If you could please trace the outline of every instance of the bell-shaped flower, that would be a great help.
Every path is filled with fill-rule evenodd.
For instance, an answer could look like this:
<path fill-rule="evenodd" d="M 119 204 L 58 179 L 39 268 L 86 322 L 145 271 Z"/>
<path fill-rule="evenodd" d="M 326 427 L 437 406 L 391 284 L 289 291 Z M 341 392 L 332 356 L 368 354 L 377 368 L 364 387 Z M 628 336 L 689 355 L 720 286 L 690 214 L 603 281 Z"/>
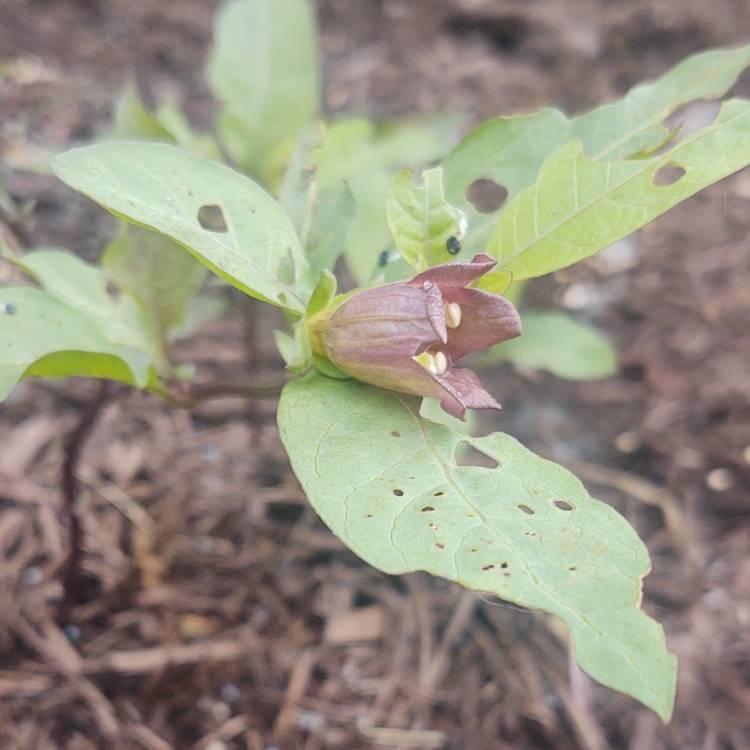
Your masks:
<path fill-rule="evenodd" d="M 392 283 L 356 292 L 336 308 L 331 316 L 316 322 L 312 335 L 313 346 L 343 372 L 361 381 L 398 392 L 440 399 L 442 407 L 447 413 L 462 419 L 467 408 L 478 409 L 501 408 L 494 398 L 486 391 L 473 371 L 455 366 L 456 362 L 466 355 L 516 337 L 521 333 L 521 321 L 515 307 L 504 297 L 468 286 L 496 266 L 496 261 L 488 255 L 478 253 L 471 262 L 450 263 L 433 267 L 408 281 Z"/>

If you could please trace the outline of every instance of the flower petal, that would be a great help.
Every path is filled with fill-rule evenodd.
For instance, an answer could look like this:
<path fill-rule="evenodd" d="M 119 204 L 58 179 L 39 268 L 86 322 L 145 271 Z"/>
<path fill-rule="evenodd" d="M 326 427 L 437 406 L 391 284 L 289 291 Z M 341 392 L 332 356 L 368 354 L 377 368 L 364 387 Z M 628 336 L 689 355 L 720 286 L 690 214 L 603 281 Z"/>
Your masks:
<path fill-rule="evenodd" d="M 441 337 L 426 313 L 426 295 L 423 289 L 400 284 L 393 284 L 367 290 L 351 298 L 338 308 L 325 327 L 323 335 L 324 343 L 333 361 L 338 359 L 392 363 L 400 358 L 406 361 L 433 343 L 438 343 Z"/>
<path fill-rule="evenodd" d="M 479 409 L 501 409 L 500 404 L 485 390 L 476 374 L 471 370 L 464 368 L 450 368 L 444 375 L 437 375 L 428 373 L 441 387 L 442 393 L 438 394 L 430 393 L 423 395 L 434 395 L 440 399 L 443 410 L 457 418 L 463 420 L 466 408 Z"/>
<path fill-rule="evenodd" d="M 426 281 L 421 285 L 426 297 L 425 302 L 426 314 L 435 332 L 439 337 L 442 343 L 446 343 L 448 339 L 447 325 L 445 314 L 445 306 L 443 296 L 438 285 L 428 281 Z"/>
<path fill-rule="evenodd" d="M 427 281 L 435 282 L 443 292 L 452 287 L 463 287 L 475 281 L 494 267 L 498 262 L 487 254 L 477 254 L 471 262 L 467 263 L 461 262 L 451 263 L 435 266 L 418 275 L 408 282 L 409 285 L 420 285 Z"/>
<path fill-rule="evenodd" d="M 522 329 L 520 316 L 511 302 L 500 296 L 472 288 L 450 288 L 445 293 L 446 302 L 459 304 L 461 308 L 460 324 L 449 332 L 447 344 L 443 348 L 454 362 L 472 352 L 481 351 L 491 346 L 519 336 Z"/>

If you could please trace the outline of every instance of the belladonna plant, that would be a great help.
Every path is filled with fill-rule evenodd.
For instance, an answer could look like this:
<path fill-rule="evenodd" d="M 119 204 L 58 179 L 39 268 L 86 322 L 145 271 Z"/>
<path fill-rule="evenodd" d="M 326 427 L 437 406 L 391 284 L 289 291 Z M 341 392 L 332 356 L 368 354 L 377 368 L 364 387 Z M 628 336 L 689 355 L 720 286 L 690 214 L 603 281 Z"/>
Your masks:
<path fill-rule="evenodd" d="M 224 389 L 190 381 L 190 373 L 171 360 L 170 341 L 184 333 L 207 268 L 246 295 L 281 309 L 285 323 L 275 340 L 291 374 L 278 403 L 278 430 L 298 479 L 322 520 L 361 558 L 388 574 L 423 571 L 560 618 L 571 633 L 570 647 L 583 671 L 608 686 L 630 694 L 669 720 L 675 695 L 676 666 L 660 625 L 641 610 L 642 579 L 651 567 L 647 550 L 623 516 L 591 496 L 571 472 L 530 452 L 506 433 L 474 437 L 454 421 L 469 409 L 497 409 L 498 403 L 461 359 L 489 348 L 502 352 L 524 341 L 519 314 L 508 299 L 522 283 L 581 261 L 641 227 L 681 201 L 750 164 L 750 103 L 741 99 L 724 100 L 712 122 L 685 132 L 667 118 L 695 100 L 721 98 L 750 61 L 750 47 L 707 52 L 688 59 L 654 82 L 638 86 L 621 101 L 573 118 L 551 108 L 523 117 L 496 117 L 473 130 L 433 169 L 395 174 L 385 205 L 393 262 L 369 278 L 378 261 L 363 231 L 349 232 L 373 197 L 367 190 L 393 167 L 384 161 L 361 182 L 351 165 L 371 168 L 379 147 L 371 129 L 353 121 L 315 126 L 317 93 L 263 88 L 273 107 L 247 107 L 248 90 L 235 87 L 233 60 L 275 48 L 271 43 L 249 45 L 242 34 L 227 34 L 220 45 L 242 44 L 215 56 L 210 77 L 224 106 L 219 133 L 225 151 L 245 170 L 265 156 L 258 183 L 229 166 L 166 143 L 110 141 L 71 150 L 53 160 L 58 177 L 131 225 L 107 249 L 97 267 L 61 250 L 4 253 L 39 285 L 0 288 L 0 396 L 6 396 L 22 377 L 83 375 L 126 383 L 183 406 Z M 468 187 L 486 177 L 506 186 L 508 202 L 493 213 L 479 213 L 466 199 Z M 286 78 L 316 85 L 312 46 L 295 45 L 295 74 Z M 234 0 L 222 17 L 221 29 L 232 31 L 261 3 Z M 334 271 L 344 259 L 360 286 L 337 296 Z M 457 461 L 467 445 L 491 459 L 494 469 Z M 265 3 L 268 14 L 302 8 L 301 0 Z M 446 413 L 427 410 L 424 397 L 439 399 Z M 277 123 L 255 116 L 264 112 L 287 112 Z M 261 390 L 252 381 L 238 386 L 257 396 Z"/>

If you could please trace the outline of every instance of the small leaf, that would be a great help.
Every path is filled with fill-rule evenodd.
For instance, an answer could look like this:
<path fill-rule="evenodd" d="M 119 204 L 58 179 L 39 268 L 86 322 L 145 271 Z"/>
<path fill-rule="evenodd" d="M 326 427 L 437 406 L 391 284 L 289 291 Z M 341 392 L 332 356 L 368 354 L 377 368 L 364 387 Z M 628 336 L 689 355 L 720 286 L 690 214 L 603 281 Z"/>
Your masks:
<path fill-rule="evenodd" d="M 133 140 L 156 141 L 168 143 L 177 143 L 172 134 L 145 105 L 140 96 L 135 82 L 131 80 L 126 83 L 115 104 L 111 131 L 107 135 L 108 139 L 119 140 Z"/>
<path fill-rule="evenodd" d="M 307 328 L 303 321 L 294 326 L 293 335 L 279 329 L 274 332 L 275 343 L 288 369 L 295 374 L 300 375 L 308 371 L 313 365 L 313 354 L 307 332 Z"/>
<path fill-rule="evenodd" d="M 223 165 L 192 155 L 177 147 L 153 143 L 110 142 L 74 149 L 58 156 L 52 164 L 58 177 L 120 217 L 162 233 L 187 249 L 208 268 L 249 295 L 301 314 L 304 309 L 311 285 L 308 266 L 293 227 L 281 207 L 261 188 L 248 178 Z M 228 232 L 218 232 L 203 227 L 198 218 L 203 206 L 219 206 Z"/>
<path fill-rule="evenodd" d="M 337 282 L 336 277 L 329 271 L 325 270 L 321 272 L 319 280 L 311 296 L 310 301 L 307 307 L 305 317 L 310 318 L 325 310 L 329 305 L 335 296 L 337 288 Z"/>
<path fill-rule="evenodd" d="M 488 252 L 499 260 L 499 269 L 512 271 L 514 280 L 536 277 L 570 265 L 601 250 L 652 220 L 673 206 L 750 163 L 750 103 L 740 100 L 730 100 L 723 105 L 719 114 L 712 124 L 679 142 L 662 155 L 654 158 L 606 162 L 593 161 L 583 154 L 580 141 L 567 144 L 545 162 L 534 185 L 520 192 L 504 212 L 490 239 Z M 661 175 L 672 167 L 682 170 L 675 180 L 660 181 Z M 486 278 L 491 283 L 491 273 Z"/>
<path fill-rule="evenodd" d="M 311 4 L 305 0 L 230 0 L 223 5 L 214 19 L 214 43 L 207 60 L 206 73 L 212 92 L 224 104 L 218 127 L 224 144 L 232 158 L 238 165 L 268 185 L 273 181 L 298 135 L 317 116 L 320 94 L 317 31 Z"/>
<path fill-rule="evenodd" d="M 351 191 L 356 207 L 356 212 L 347 236 L 346 258 L 348 267 L 359 285 L 369 283 L 376 272 L 379 254 L 391 245 L 392 240 L 388 226 L 385 208 L 385 203 L 394 170 L 407 165 L 416 166 L 430 162 L 444 154 L 452 140 L 456 124 L 454 119 L 446 118 L 430 121 L 378 126 L 362 118 L 347 118 L 331 125 L 321 146 L 314 158 L 318 183 L 323 192 L 345 180 Z"/>
<path fill-rule="evenodd" d="M 170 103 L 161 103 L 155 111 L 154 116 L 157 121 L 170 135 L 173 142 L 194 154 L 218 161 L 223 161 L 223 155 L 217 142 L 212 135 L 195 130 L 180 109 Z"/>
<path fill-rule="evenodd" d="M 422 185 L 415 185 L 412 179 L 412 170 L 406 169 L 398 173 L 392 183 L 386 206 L 388 224 L 396 246 L 404 260 L 419 272 L 431 266 L 454 260 L 448 246 L 451 240 L 460 241 L 466 233 L 466 218 L 463 212 L 449 204 L 445 199 L 442 176 L 443 168 L 434 168 L 422 172 Z"/>
<path fill-rule="evenodd" d="M 119 236 L 108 245 L 102 257 L 102 266 L 109 279 L 136 301 L 144 313 L 154 337 L 165 351 L 171 332 L 183 323 L 190 303 L 202 286 L 206 275 L 205 268 L 181 248 L 163 236 L 134 226 L 130 226 L 123 229 Z"/>
<path fill-rule="evenodd" d="M 130 297 L 115 298 L 107 289 L 108 279 L 101 269 L 90 264 L 67 250 L 50 248 L 35 250 L 14 258 L 12 262 L 35 280 L 50 296 L 84 315 L 99 328 L 109 341 L 137 349 L 158 360 L 160 355 L 153 347 L 146 318 Z"/>
<path fill-rule="evenodd" d="M 351 190 L 346 182 L 338 180 L 322 188 L 318 180 L 312 151 L 319 146 L 322 135 L 320 128 L 315 126 L 299 145 L 285 174 L 279 197 L 279 201 L 290 217 L 296 229 L 313 274 L 317 274 L 324 269 L 332 270 L 346 248 L 348 233 L 354 219 L 356 208 Z"/>
<path fill-rule="evenodd" d="M 591 498 L 578 480 L 566 470 L 529 452 L 512 438 L 498 433 L 475 439 L 419 417 L 419 400 L 356 383 L 312 375 L 285 386 L 277 413 L 281 437 L 310 502 L 333 532 L 368 563 L 391 574 L 423 570 L 521 605 L 553 613 L 565 621 L 573 636 L 576 657 L 582 669 L 604 684 L 634 696 L 668 720 L 674 700 L 676 660 L 666 649 L 662 628 L 640 609 L 642 577 L 650 570 L 647 550 L 624 518 L 607 505 Z M 458 465 L 454 458 L 463 443 L 485 455 L 497 468 Z"/>
<path fill-rule="evenodd" d="M 176 106 L 166 103 L 160 104 L 155 112 L 147 108 L 140 96 L 135 82 L 131 80 L 125 86 L 115 104 L 112 127 L 105 137 L 109 140 L 138 140 L 162 142 L 181 146 L 195 154 L 218 160 L 222 159 L 221 151 L 213 137 L 205 133 L 200 133 L 194 130 L 182 112 Z"/>
<path fill-rule="evenodd" d="M 523 333 L 520 337 L 492 348 L 480 361 L 483 366 L 508 359 L 522 368 L 546 370 L 559 377 L 574 380 L 586 380 L 608 377 L 616 372 L 617 358 L 613 345 L 605 334 L 587 323 L 574 319 L 560 311 L 522 310 Z"/>
<path fill-rule="evenodd" d="M 88 376 L 116 380 L 140 387 L 146 387 L 149 376 L 149 357 L 136 349 L 116 344 L 107 339 L 97 324 L 80 311 L 67 306 L 44 291 L 28 287 L 0 288 L 0 400 L 4 399 L 20 379 L 33 376 L 48 377 Z"/>

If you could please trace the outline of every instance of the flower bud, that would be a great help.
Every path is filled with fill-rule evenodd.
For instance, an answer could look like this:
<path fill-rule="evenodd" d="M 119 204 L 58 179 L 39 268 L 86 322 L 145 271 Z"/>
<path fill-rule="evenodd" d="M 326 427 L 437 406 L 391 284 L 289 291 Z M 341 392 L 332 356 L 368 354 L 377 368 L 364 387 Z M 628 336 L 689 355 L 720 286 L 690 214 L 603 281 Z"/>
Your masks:
<path fill-rule="evenodd" d="M 498 403 L 482 386 L 477 376 L 470 370 L 453 366 L 464 356 L 518 336 L 521 331 L 521 322 L 515 307 L 503 297 L 467 286 L 495 267 L 496 261 L 487 255 L 479 254 L 469 263 L 451 263 L 433 267 L 408 281 L 393 283 L 356 292 L 336 308 L 328 318 L 315 323 L 311 338 L 315 347 L 343 372 L 361 381 L 398 392 L 440 399 L 444 411 L 463 420 L 465 409 L 500 408 Z"/>

